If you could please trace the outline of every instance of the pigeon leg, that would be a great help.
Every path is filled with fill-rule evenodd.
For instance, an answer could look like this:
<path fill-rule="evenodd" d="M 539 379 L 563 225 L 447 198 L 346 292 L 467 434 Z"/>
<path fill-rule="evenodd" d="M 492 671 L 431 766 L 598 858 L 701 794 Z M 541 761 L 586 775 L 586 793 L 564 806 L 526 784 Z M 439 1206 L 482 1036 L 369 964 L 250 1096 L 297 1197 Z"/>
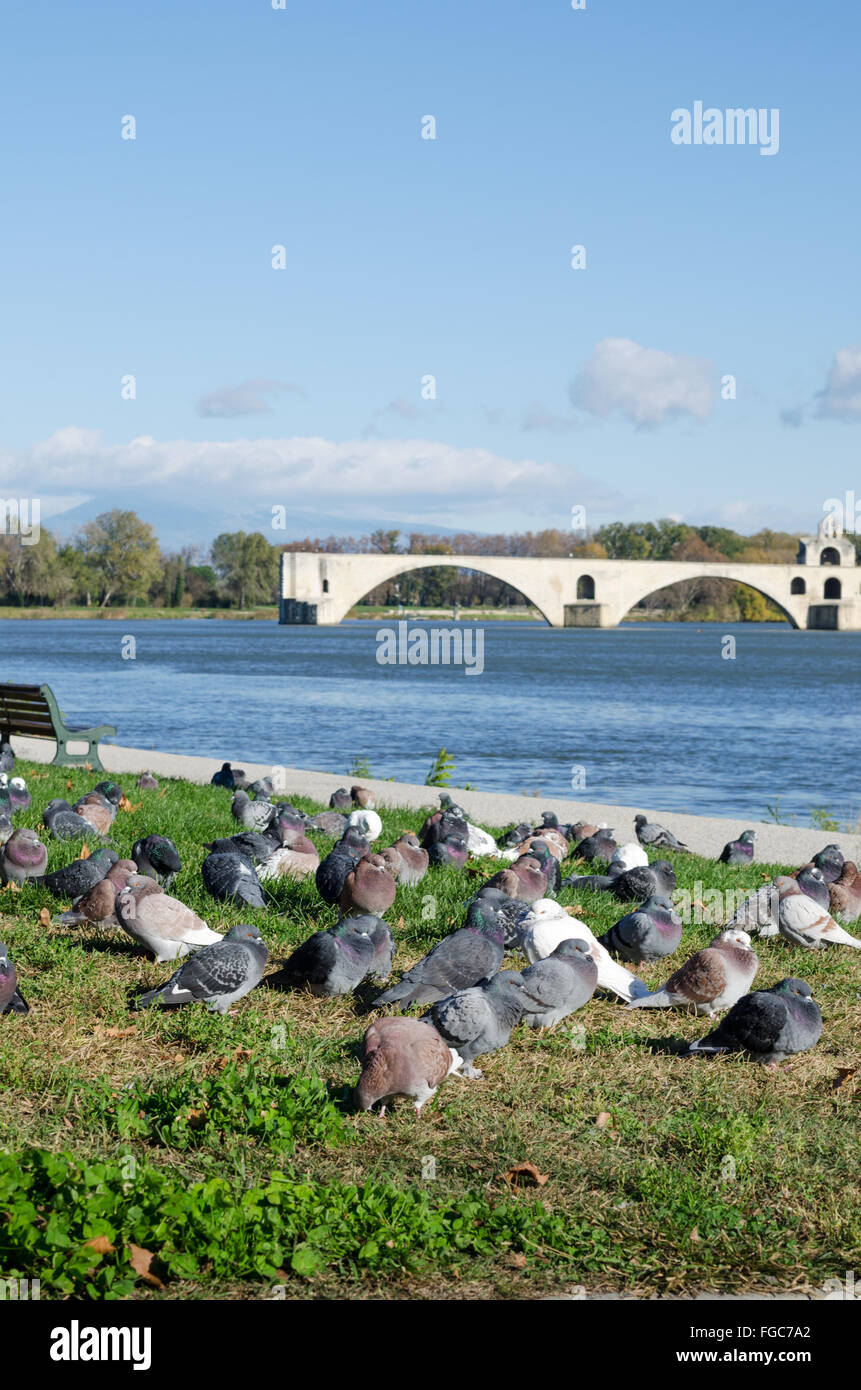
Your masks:
<path fill-rule="evenodd" d="M 386 1104 L 382 1104 L 378 1113 L 380 1118 L 383 1119 L 385 1116 L 386 1108 Z"/>

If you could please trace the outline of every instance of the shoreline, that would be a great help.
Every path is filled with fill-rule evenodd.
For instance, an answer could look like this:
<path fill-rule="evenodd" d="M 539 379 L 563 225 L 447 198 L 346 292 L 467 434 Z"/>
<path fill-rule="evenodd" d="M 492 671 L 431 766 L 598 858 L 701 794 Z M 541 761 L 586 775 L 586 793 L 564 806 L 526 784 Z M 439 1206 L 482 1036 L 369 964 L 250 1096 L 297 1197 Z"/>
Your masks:
<path fill-rule="evenodd" d="M 379 804 L 394 809 L 439 809 L 439 792 L 447 792 L 478 823 L 501 829 L 524 820 L 535 825 L 544 809 L 552 810 L 562 822 L 604 822 L 614 830 L 618 844 L 635 841 L 634 816 L 640 812 L 666 825 L 693 852 L 715 860 L 726 843 L 748 827 L 757 831 L 756 864 L 804 863 L 828 843 L 837 844 L 847 859 L 861 860 L 861 833 L 835 832 L 739 818 L 694 815 L 641 805 L 633 807 L 564 799 L 549 795 L 538 797 L 382 780 L 362 777 L 361 784 L 373 792 Z M 102 741 L 99 751 L 106 772 L 118 775 L 150 771 L 155 775 L 206 785 L 224 760 L 244 769 L 250 781 L 280 772 L 276 796 L 304 796 L 327 805 L 333 791 L 356 780 L 350 775 L 252 762 L 234 754 L 220 758 L 142 750 Z M 13 735 L 11 742 L 16 755 L 30 762 L 51 763 L 55 750 L 54 741 Z"/>

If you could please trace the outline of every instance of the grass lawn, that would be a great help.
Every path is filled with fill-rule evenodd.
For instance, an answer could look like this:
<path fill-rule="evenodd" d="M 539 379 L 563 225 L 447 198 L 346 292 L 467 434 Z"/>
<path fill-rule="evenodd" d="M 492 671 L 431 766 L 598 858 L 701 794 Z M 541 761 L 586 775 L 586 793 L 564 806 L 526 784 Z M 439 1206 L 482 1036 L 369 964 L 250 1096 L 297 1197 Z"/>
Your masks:
<path fill-rule="evenodd" d="M 122 931 L 50 925 L 63 908 L 45 889 L 0 892 L 0 930 L 16 961 L 30 1015 L 0 1017 L 0 1277 L 40 1278 L 43 1299 L 74 1294 L 151 1298 L 526 1297 L 583 1287 L 648 1293 L 812 1286 L 861 1266 L 857 1086 L 860 960 L 850 948 L 807 953 L 778 937 L 760 942 L 758 988 L 791 974 L 809 980 L 825 1020 L 818 1048 L 771 1072 L 740 1059 L 682 1059 L 674 1049 L 707 1031 L 707 1020 L 656 1010 L 628 1013 L 612 998 L 597 998 L 551 1033 L 517 1028 L 507 1049 L 482 1060 L 483 1081 L 447 1080 L 418 1121 L 410 1104 L 395 1105 L 383 1119 L 349 1109 L 368 997 L 324 1000 L 258 988 L 224 1019 L 197 1005 L 166 1013 L 129 1011 L 135 992 L 166 980 L 174 966 L 154 964 Z M 158 792 L 140 793 L 130 777 L 123 785 L 134 809 L 118 814 L 111 843 L 126 855 L 138 836 L 157 831 L 173 836 L 185 864 L 171 890 L 219 930 L 244 919 L 239 910 L 211 900 L 199 876 L 203 841 L 234 832 L 228 791 L 164 780 Z M 438 869 L 415 888 L 401 888 L 388 918 L 398 938 L 395 975 L 464 918 L 463 901 L 499 864 L 485 859 L 460 872 Z M 270 947 L 270 972 L 307 934 L 336 920 L 312 883 L 272 883 L 270 906 L 255 917 Z M 15 823 L 39 827 L 41 809 L 53 795 L 75 801 L 100 775 L 19 763 L 34 803 Z M 755 888 L 784 865 L 733 869 L 681 853 L 672 857 L 681 888 Z M 612 898 L 561 890 L 597 935 L 623 914 Z M 677 956 L 638 972 L 653 987 L 718 928 L 688 925 Z M 385 843 L 424 819 L 418 811 L 382 811 Z M 47 840 L 51 870 L 77 857 L 81 846 Z M 505 1178 L 519 1164 L 533 1164 L 542 1182 Z"/>

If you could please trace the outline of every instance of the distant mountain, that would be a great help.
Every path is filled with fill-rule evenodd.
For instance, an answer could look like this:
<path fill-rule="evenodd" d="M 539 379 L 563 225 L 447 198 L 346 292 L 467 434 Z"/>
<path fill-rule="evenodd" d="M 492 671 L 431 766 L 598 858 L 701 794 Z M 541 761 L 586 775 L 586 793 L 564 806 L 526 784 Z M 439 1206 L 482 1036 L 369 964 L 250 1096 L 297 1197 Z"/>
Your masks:
<path fill-rule="evenodd" d="M 69 539 L 88 521 L 112 509 L 130 510 L 152 525 L 164 550 L 177 550 L 190 544 L 207 550 L 215 536 L 224 531 L 260 531 L 276 545 L 287 541 L 330 536 L 363 536 L 381 528 L 428 534 L 455 535 L 457 529 L 428 523 L 405 523 L 381 516 L 343 518 L 305 509 L 288 515 L 286 530 L 273 530 L 271 507 L 251 505 L 228 510 L 189 502 L 180 497 L 174 499 L 142 490 L 127 489 L 118 494 L 105 493 L 92 497 L 68 510 L 43 519 L 43 524 L 62 541 Z"/>

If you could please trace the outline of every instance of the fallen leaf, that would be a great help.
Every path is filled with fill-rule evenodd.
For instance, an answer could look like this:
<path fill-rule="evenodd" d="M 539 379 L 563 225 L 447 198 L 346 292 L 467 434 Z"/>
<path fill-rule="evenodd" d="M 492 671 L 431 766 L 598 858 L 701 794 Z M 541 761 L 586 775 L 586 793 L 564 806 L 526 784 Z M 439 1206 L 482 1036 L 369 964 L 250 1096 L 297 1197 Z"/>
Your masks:
<path fill-rule="evenodd" d="M 43 907 L 40 912 L 39 917 L 40 923 L 44 926 L 49 927 L 51 924 L 51 912 L 47 907 Z"/>
<path fill-rule="evenodd" d="M 689 1238 L 692 1243 L 699 1243 L 701 1239 L 698 1231 L 697 1227 L 693 1227 L 690 1233 Z"/>
<path fill-rule="evenodd" d="M 526 1258 L 524 1254 L 519 1252 L 510 1252 L 503 1258 L 503 1264 L 509 1268 L 522 1269 L 526 1267 Z"/>
<path fill-rule="evenodd" d="M 102 1036 L 115 1039 L 132 1036 L 136 1033 L 136 1028 L 133 1026 L 125 1028 L 106 1028 L 100 1030 Z"/>
<path fill-rule="evenodd" d="M 579 904 L 565 906 L 564 911 L 569 915 L 582 915 L 584 910 Z"/>
<path fill-rule="evenodd" d="M 86 859 L 90 857 L 91 851 L 85 843 L 81 848 L 80 857 L 82 859 Z"/>
<path fill-rule="evenodd" d="M 73 780 L 69 779 L 66 783 L 66 789 L 71 790 L 74 785 Z"/>
<path fill-rule="evenodd" d="M 115 1247 L 105 1235 L 99 1235 L 84 1242 L 84 1246 L 91 1249 L 98 1254 L 111 1254 L 115 1252 Z"/>
<path fill-rule="evenodd" d="M 405 925 L 405 920 L 403 916 L 400 916 L 396 925 L 396 930 L 402 930 Z"/>
<path fill-rule="evenodd" d="M 515 1165 L 504 1174 L 505 1180 L 512 1186 L 516 1188 L 520 1180 L 528 1179 L 537 1186 L 543 1186 L 549 1179 L 549 1175 L 542 1175 L 535 1165 L 529 1162 L 523 1162 Z"/>
<path fill-rule="evenodd" d="M 613 1127 L 614 1123 L 613 1117 L 610 1112 L 603 1111 L 598 1114 L 596 1121 L 597 1128 Z"/>
<path fill-rule="evenodd" d="M 5 887 L 4 891 L 14 893 L 19 893 L 22 887 L 12 880 L 9 880 Z"/>
<path fill-rule="evenodd" d="M 207 1122 L 207 1113 L 205 1109 L 191 1109 L 188 1113 L 188 1122 L 190 1129 L 197 1130 L 203 1128 Z"/>
<path fill-rule="evenodd" d="M 836 1090 L 841 1088 L 854 1078 L 857 1071 L 857 1067 L 842 1067 L 837 1069 L 837 1074 L 836 1078 L 832 1084 L 832 1089 Z"/>
<path fill-rule="evenodd" d="M 152 1272 L 152 1266 L 156 1258 L 153 1253 L 130 1242 L 128 1247 L 130 1263 L 137 1274 L 151 1287 L 159 1289 L 164 1288 L 164 1283 L 157 1275 Z"/>

